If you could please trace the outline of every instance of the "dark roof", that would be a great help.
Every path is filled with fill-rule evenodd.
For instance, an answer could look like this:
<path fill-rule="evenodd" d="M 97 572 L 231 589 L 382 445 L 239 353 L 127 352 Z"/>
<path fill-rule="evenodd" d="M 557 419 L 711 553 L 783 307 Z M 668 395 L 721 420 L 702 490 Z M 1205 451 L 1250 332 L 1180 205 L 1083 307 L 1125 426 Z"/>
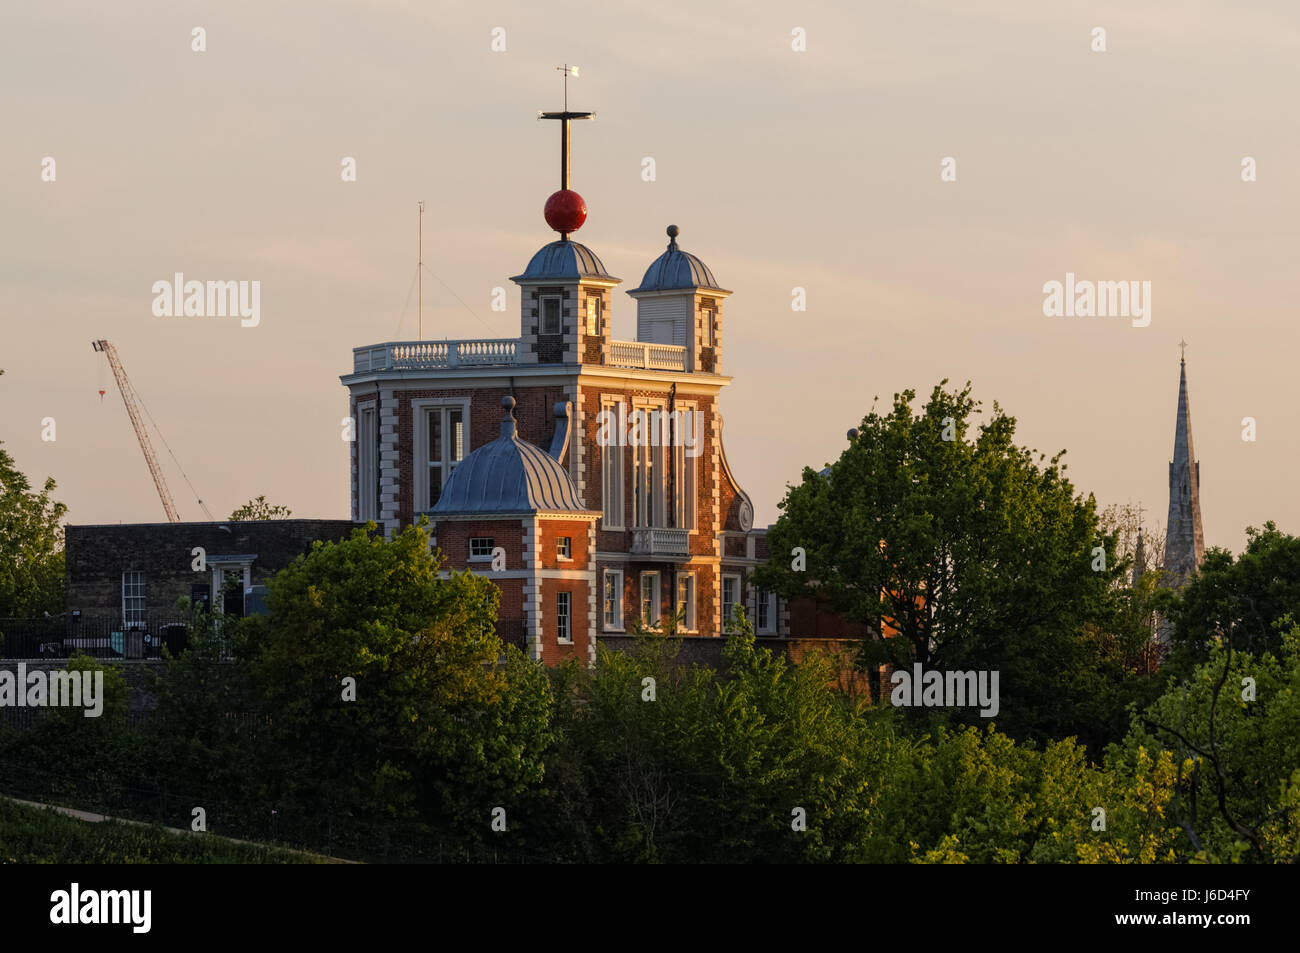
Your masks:
<path fill-rule="evenodd" d="M 502 421 L 500 437 L 470 453 L 454 469 L 437 503 L 430 512 L 434 514 L 555 512 L 587 512 L 570 477 L 561 464 L 537 446 L 518 438 L 513 413 Z M 513 410 L 514 400 L 508 397 L 502 400 L 508 411 Z"/>
<path fill-rule="evenodd" d="M 629 293 L 694 289 L 700 288 L 729 293 L 719 285 L 710 269 L 697 257 L 680 249 L 676 244 L 677 227 L 669 226 L 670 241 L 666 250 L 647 269 L 639 286 Z"/>
<path fill-rule="evenodd" d="M 558 240 L 544 246 L 535 253 L 523 274 L 512 277 L 511 281 L 560 280 L 576 280 L 584 278 L 594 278 L 612 281 L 619 281 L 608 273 L 600 259 L 586 246 L 570 240 Z"/>

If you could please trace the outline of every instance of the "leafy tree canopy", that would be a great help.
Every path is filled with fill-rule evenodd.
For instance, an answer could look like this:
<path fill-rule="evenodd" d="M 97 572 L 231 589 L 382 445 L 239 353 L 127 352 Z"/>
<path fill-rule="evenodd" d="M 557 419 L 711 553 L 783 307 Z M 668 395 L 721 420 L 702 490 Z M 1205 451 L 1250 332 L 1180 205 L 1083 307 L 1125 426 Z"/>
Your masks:
<path fill-rule="evenodd" d="M 290 518 L 292 510 L 286 506 L 269 504 L 266 500 L 264 495 L 259 495 L 233 511 L 229 518 L 232 521 L 274 520 Z"/>
<path fill-rule="evenodd" d="M 64 565 L 62 519 L 66 513 L 66 504 L 54 501 L 55 480 L 47 478 L 40 492 L 32 491 L 30 481 L 17 467 L 12 457 L 0 446 L 0 617 L 34 617 L 46 612 L 57 613 L 64 609 Z"/>
<path fill-rule="evenodd" d="M 842 616 L 890 637 L 874 643 L 872 660 L 952 670 L 1000 670 L 1001 724 L 1014 734 L 1061 737 L 1084 728 L 1106 656 L 1086 628 L 1114 617 L 1114 587 L 1128 566 L 1116 556 L 1116 534 L 1100 531 L 1094 499 L 1077 495 L 1064 473 L 1063 452 L 1050 458 L 1014 443 L 1016 421 L 994 404 L 991 418 L 979 424 L 973 418 L 981 412 L 969 388 L 945 390 L 946 380 L 937 385 L 919 413 L 911 390 L 896 395 L 889 413 L 871 412 L 826 477 L 808 467 L 781 504 L 782 515 L 767 533 L 772 557 L 758 572 L 759 584 L 791 597 L 821 598 Z M 806 571 L 792 569 L 791 553 L 798 546 L 806 552 Z"/>

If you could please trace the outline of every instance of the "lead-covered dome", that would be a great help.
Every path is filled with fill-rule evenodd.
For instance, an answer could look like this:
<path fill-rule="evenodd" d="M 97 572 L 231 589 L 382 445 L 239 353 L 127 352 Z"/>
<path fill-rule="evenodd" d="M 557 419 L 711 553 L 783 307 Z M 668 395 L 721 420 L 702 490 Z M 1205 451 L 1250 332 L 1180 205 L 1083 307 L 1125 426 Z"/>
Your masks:
<path fill-rule="evenodd" d="M 507 412 L 499 438 L 469 453 L 453 470 L 431 514 L 569 512 L 586 512 L 573 482 L 561 464 L 537 446 L 518 438 L 513 414 L 514 398 L 506 397 L 501 401 Z"/>
<path fill-rule="evenodd" d="M 670 239 L 666 250 L 647 269 L 639 286 L 629 293 L 657 291 L 705 289 L 731 293 L 720 287 L 708 266 L 695 256 L 680 249 L 675 241 L 680 229 L 671 224 L 666 231 Z"/>
<path fill-rule="evenodd" d="M 586 278 L 619 281 L 608 273 L 598 256 L 582 243 L 562 239 L 545 245 L 534 254 L 524 273 L 513 277 L 511 281 L 556 280 L 572 281 Z"/>

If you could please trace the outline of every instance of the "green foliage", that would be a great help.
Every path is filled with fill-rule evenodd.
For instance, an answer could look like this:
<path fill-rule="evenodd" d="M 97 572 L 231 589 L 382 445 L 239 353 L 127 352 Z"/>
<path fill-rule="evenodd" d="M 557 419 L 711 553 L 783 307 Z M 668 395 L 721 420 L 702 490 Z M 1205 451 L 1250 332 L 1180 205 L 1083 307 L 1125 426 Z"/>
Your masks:
<path fill-rule="evenodd" d="M 286 519 L 290 518 L 292 510 L 286 506 L 269 504 L 266 500 L 264 495 L 259 495 L 233 511 L 228 519 L 233 521 L 272 520 Z"/>
<path fill-rule="evenodd" d="M 1260 862 L 1293 861 L 1300 857 L 1300 696 L 1300 626 L 1284 635 L 1277 654 L 1232 651 L 1226 643 L 1211 644 L 1208 659 L 1183 680 L 1170 679 L 1166 692 L 1135 720 L 1123 747 L 1114 752 L 1131 760 L 1135 749 L 1163 747 L 1172 752 L 1180 769 L 1174 816 L 1185 833 L 1183 849 L 1215 862 L 1239 859 Z M 1244 678 L 1254 679 L 1254 700 L 1249 700 Z"/>
<path fill-rule="evenodd" d="M 7 451 L 0 447 L 0 617 L 36 617 L 47 611 L 52 614 L 64 611 L 65 604 L 63 536 L 61 521 L 66 513 L 66 505 L 53 500 L 56 482 L 48 477 L 39 493 L 32 491 L 28 478 L 20 471 Z"/>
<path fill-rule="evenodd" d="M 249 660 L 252 683 L 272 719 L 268 740 L 285 760 L 279 797 L 384 816 L 486 829 L 490 812 L 542 778 L 541 750 L 548 739 L 540 713 L 548 709 L 547 679 L 505 647 L 492 630 L 500 591 L 484 577 L 454 572 L 442 579 L 423 528 L 410 527 L 389 541 L 360 530 L 339 543 L 321 543 L 271 580 L 268 596 L 269 617 L 246 620 L 238 651 Z M 345 679 L 355 679 L 355 701 L 344 701 Z"/>
<path fill-rule="evenodd" d="M 1300 538 L 1281 533 L 1271 520 L 1261 530 L 1248 526 L 1246 550 L 1234 560 L 1229 551 L 1211 548 L 1197 574 L 1187 583 L 1174 614 L 1177 651 L 1173 664 L 1181 674 L 1209 656 L 1210 647 L 1220 634 L 1232 637 L 1236 649 L 1253 652 L 1280 652 L 1282 634 L 1289 626 L 1288 619 L 1300 619 Z"/>
<path fill-rule="evenodd" d="M 758 584 L 786 595 L 822 598 L 846 618 L 865 624 L 873 634 L 898 634 L 874 646 L 873 662 L 922 663 L 931 668 L 1001 671 L 1002 726 L 1014 735 L 1046 739 L 1087 730 L 1087 718 L 1079 715 L 1106 676 L 1107 661 L 1085 628 L 1112 615 L 1112 589 L 1126 567 L 1116 557 L 1116 535 L 1100 533 L 1094 500 L 1075 495 L 1059 453 L 1050 459 L 1014 444 L 1015 421 L 994 404 L 992 419 L 974 427 L 979 404 L 970 397 L 970 387 L 945 392 L 946 381 L 936 386 L 921 413 L 913 411 L 914 391 L 899 393 L 889 414 L 869 413 L 826 479 L 808 467 L 782 503 L 782 515 L 767 534 L 772 557 L 757 573 Z M 797 545 L 807 552 L 806 572 L 791 571 L 788 553 Z M 1105 567 L 1094 569 L 1094 547 L 1104 551 Z"/>

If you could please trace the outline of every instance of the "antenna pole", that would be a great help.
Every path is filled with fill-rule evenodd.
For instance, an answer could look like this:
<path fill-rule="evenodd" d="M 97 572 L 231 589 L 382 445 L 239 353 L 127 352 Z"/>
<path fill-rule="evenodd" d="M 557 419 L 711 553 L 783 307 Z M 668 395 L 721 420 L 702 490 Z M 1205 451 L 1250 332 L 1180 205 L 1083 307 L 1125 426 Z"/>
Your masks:
<path fill-rule="evenodd" d="M 424 201 L 420 200 L 418 204 L 417 264 L 417 282 L 418 286 L 417 301 L 418 339 L 422 341 L 422 219 L 424 208 Z"/>

